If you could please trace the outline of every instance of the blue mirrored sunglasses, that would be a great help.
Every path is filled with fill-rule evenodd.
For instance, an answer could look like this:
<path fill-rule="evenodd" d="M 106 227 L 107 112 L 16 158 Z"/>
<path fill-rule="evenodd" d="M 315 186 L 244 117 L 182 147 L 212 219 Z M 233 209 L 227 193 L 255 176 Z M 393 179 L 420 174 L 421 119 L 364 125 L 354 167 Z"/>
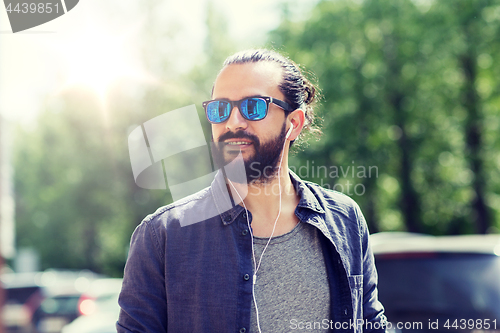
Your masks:
<path fill-rule="evenodd" d="M 287 103 L 275 98 L 260 96 L 254 96 L 252 97 L 248 97 L 238 101 L 232 101 L 225 99 L 217 99 L 203 102 L 202 104 L 205 110 L 207 118 L 212 124 L 217 124 L 225 122 L 230 116 L 232 109 L 237 106 L 241 114 L 245 119 L 253 121 L 262 120 L 267 116 L 270 103 L 274 103 L 287 112 L 293 111 L 292 107 Z"/>

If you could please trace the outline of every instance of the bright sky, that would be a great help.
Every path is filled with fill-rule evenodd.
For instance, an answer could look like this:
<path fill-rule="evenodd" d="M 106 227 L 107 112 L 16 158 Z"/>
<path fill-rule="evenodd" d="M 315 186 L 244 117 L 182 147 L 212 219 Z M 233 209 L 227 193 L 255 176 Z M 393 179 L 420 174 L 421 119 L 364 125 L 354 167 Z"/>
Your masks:
<path fill-rule="evenodd" d="M 158 51 L 171 56 L 172 67 L 179 71 L 188 70 L 201 53 L 206 33 L 205 27 L 207 0 L 184 0 L 180 1 L 154 0 L 135 1 L 127 0 L 81 0 L 76 7 L 61 17 L 23 32 L 12 34 L 5 8 L 0 4 L 0 113 L 7 119 L 29 123 L 43 107 L 47 100 L 69 85 L 80 84 L 90 86 L 99 93 L 104 94 L 109 84 L 118 79 L 127 78 L 138 82 L 157 79 L 143 63 L 141 43 L 148 40 L 148 25 L 155 24 L 164 30 L 173 32 L 168 42 L 158 46 Z M 212 0 L 213 5 L 227 20 L 230 35 L 241 44 L 241 48 L 262 44 L 265 39 L 265 32 L 278 26 L 281 15 L 280 4 L 283 0 L 256 0 L 252 1 L 228 0 Z M 288 1 L 299 18 L 316 2 L 309 0 Z M 148 19 L 144 7 L 149 4 L 153 17 Z"/>

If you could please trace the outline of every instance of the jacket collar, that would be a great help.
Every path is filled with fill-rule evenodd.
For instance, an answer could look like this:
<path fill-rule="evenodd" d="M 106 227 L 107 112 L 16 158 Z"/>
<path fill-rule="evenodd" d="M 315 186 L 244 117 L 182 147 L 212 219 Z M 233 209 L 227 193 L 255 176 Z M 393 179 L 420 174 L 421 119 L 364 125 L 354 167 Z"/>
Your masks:
<path fill-rule="evenodd" d="M 312 210 L 316 212 L 321 214 L 325 213 L 317 198 L 309 188 L 307 185 L 307 182 L 302 181 L 293 171 L 289 171 L 290 177 L 293 185 L 300 198 L 299 203 L 297 207 Z"/>

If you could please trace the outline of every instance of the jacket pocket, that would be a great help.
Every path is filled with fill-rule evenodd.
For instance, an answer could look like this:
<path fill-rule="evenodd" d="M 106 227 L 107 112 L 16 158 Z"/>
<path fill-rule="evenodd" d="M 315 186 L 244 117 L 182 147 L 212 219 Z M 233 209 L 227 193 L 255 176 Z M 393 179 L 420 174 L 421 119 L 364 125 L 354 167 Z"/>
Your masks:
<path fill-rule="evenodd" d="M 363 275 L 353 275 L 348 277 L 351 293 L 353 313 L 353 318 L 352 318 L 354 325 L 354 332 L 363 332 Z"/>

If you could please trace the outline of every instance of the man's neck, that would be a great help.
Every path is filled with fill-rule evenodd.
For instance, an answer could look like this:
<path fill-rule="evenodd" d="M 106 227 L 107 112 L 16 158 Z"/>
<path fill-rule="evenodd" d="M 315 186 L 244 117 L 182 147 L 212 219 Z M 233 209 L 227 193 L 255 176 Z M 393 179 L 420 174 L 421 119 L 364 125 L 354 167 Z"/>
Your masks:
<path fill-rule="evenodd" d="M 236 189 L 239 193 L 245 193 L 243 186 L 247 186 L 248 191 L 244 200 L 244 206 L 251 212 L 252 216 L 251 226 L 255 236 L 263 237 L 276 236 L 286 233 L 292 230 L 298 222 L 298 220 L 294 213 L 299 200 L 299 198 L 289 176 L 288 166 L 281 168 L 279 174 L 270 181 L 263 183 L 254 183 L 247 185 L 233 184 Z M 238 198 L 238 195 L 234 193 L 234 188 L 230 186 L 234 198 Z M 272 232 L 276 221 L 276 225 L 274 233 Z M 278 220 L 276 220 L 279 214 Z"/>

